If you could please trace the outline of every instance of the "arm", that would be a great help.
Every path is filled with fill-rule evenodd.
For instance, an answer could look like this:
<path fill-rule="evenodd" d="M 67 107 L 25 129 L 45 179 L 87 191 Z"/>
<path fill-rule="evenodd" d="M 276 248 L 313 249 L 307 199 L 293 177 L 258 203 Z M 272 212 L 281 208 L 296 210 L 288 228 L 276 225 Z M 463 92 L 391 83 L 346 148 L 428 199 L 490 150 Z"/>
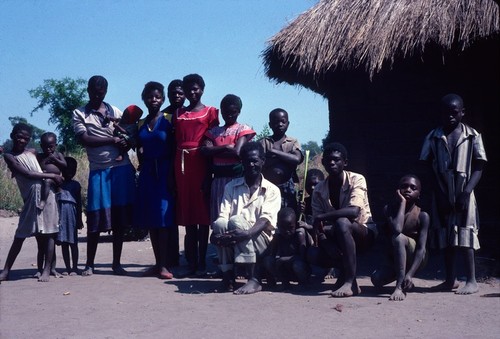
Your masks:
<path fill-rule="evenodd" d="M 15 175 L 20 175 L 32 179 L 37 179 L 41 180 L 46 179 L 53 179 L 59 186 L 62 182 L 62 176 L 52 173 L 45 173 L 41 172 L 31 171 L 22 166 L 12 154 L 5 154 L 4 157 L 5 161 L 11 172 Z"/>
<path fill-rule="evenodd" d="M 55 152 L 51 157 L 52 161 L 52 163 L 58 167 L 61 170 L 65 169 L 67 166 L 66 160 L 65 159 L 63 155 L 59 152 Z"/>
<path fill-rule="evenodd" d="M 428 232 L 430 221 L 429 215 L 425 212 L 421 212 L 419 216 L 421 228 L 417 242 L 416 246 L 414 259 L 412 264 L 410 268 L 406 274 L 403 283 L 403 289 L 413 286 L 412 279 L 415 273 L 421 264 L 424 258 L 426 251 L 426 245 Z"/>
<path fill-rule="evenodd" d="M 79 183 L 78 182 L 78 187 L 76 191 L 76 211 L 77 215 L 76 216 L 77 228 L 79 229 L 83 229 L 82 210 L 81 188 L 81 187 Z"/>
<path fill-rule="evenodd" d="M 96 147 L 113 144 L 118 145 L 122 147 L 126 147 L 126 141 L 118 137 L 99 137 L 90 135 L 86 132 L 83 133 L 78 135 L 77 136 L 77 137 L 81 144 L 85 146 L 92 147 Z"/>
<path fill-rule="evenodd" d="M 472 171 L 471 176 L 465 187 L 463 192 L 459 196 L 457 200 L 457 204 L 456 208 L 462 212 L 468 208 L 470 196 L 472 192 L 480 180 L 482 176 L 482 172 L 486 161 L 482 160 L 477 160 L 472 162 Z"/>
<path fill-rule="evenodd" d="M 385 212 L 388 224 L 391 228 L 391 230 L 394 235 L 398 235 L 403 232 L 404 220 L 406 205 L 406 199 L 403 197 L 399 190 L 395 190 L 399 200 L 399 207 L 396 215 L 391 215 L 391 213 L 388 206 L 385 207 Z"/>
<path fill-rule="evenodd" d="M 295 165 L 299 165 L 302 162 L 303 158 L 302 152 L 298 149 L 294 149 L 291 153 L 289 153 L 273 148 L 269 148 L 266 154 L 266 157 L 275 157 L 279 159 L 284 162 Z"/>

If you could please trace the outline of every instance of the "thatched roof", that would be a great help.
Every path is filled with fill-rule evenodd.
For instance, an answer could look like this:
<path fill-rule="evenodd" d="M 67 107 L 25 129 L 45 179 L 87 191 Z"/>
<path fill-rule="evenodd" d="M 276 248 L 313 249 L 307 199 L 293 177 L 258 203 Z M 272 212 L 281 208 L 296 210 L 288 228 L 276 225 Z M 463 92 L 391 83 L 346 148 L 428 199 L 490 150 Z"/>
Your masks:
<path fill-rule="evenodd" d="M 455 48 L 462 50 L 478 39 L 499 33 L 499 6 L 494 0 L 323 0 L 299 16 L 286 27 L 269 40 L 267 49 L 262 53 L 268 77 L 291 83 L 302 83 L 300 78 L 305 76 L 311 81 L 318 80 L 331 71 L 361 69 L 372 76 L 386 67 L 390 68 L 396 59 L 422 54 L 429 45 L 439 46 L 443 52 Z"/>

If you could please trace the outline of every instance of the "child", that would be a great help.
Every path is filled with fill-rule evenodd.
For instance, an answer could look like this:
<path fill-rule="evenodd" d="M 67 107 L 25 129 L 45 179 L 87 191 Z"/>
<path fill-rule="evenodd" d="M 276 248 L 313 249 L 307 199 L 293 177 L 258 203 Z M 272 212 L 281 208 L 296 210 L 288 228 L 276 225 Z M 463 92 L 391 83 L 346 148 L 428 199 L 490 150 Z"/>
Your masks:
<path fill-rule="evenodd" d="M 63 155 L 56 150 L 57 142 L 57 136 L 52 132 L 44 132 L 40 138 L 40 145 L 43 152 L 37 154 L 38 161 L 43 172 L 56 174 L 60 176 L 62 172 L 66 167 L 66 163 Z M 45 179 L 42 186 L 42 193 L 40 205 L 42 210 L 51 189 L 58 192 L 59 188 L 51 179 Z"/>
<path fill-rule="evenodd" d="M 212 158 L 211 173 L 214 175 L 211 183 L 211 220 L 213 221 L 218 217 L 220 204 L 222 200 L 225 185 L 234 178 L 242 176 L 243 168 L 239 156 L 239 152 L 244 143 L 252 139 L 256 133 L 247 125 L 238 123 L 237 119 L 241 111 L 242 105 L 241 99 L 237 96 L 232 94 L 228 94 L 222 100 L 220 105 L 222 116 L 225 122 L 224 126 L 213 127 L 204 134 L 206 138 L 201 149 L 203 154 Z"/>
<path fill-rule="evenodd" d="M 143 113 L 142 109 L 135 105 L 130 105 L 124 110 L 121 118 L 117 119 L 108 117 L 113 122 L 114 128 L 114 135 L 119 137 L 125 140 L 130 147 L 135 147 L 136 143 L 136 138 L 138 126 L 138 123 Z M 126 150 L 121 150 L 120 155 L 114 161 L 123 161 L 123 153 Z"/>
<path fill-rule="evenodd" d="M 396 280 L 396 287 L 389 300 L 400 301 L 405 299 L 405 292 L 413 287 L 412 279 L 416 271 L 424 267 L 426 260 L 426 244 L 429 225 L 429 215 L 421 210 L 417 203 L 420 197 L 421 183 L 419 179 L 414 175 L 409 174 L 404 176 L 400 179 L 399 186 L 396 191 L 397 199 L 396 203 L 384 206 L 384 214 L 387 220 L 386 227 L 386 239 L 391 241 L 386 243 L 391 255 L 391 264 L 374 271 L 371 276 L 371 280 L 375 287 L 380 287 L 393 281 Z"/>
<path fill-rule="evenodd" d="M 45 260 L 45 264 L 41 275 L 39 281 L 44 282 L 49 281 L 50 270 L 54 252 L 55 237 L 58 231 L 58 213 L 54 194 L 50 192 L 47 199 L 43 211 L 40 207 L 41 189 L 43 179 L 50 179 L 59 185 L 62 183 L 62 177 L 54 173 L 44 173 L 41 169 L 36 157 L 35 149 L 25 149 L 32 136 L 32 128 L 26 124 L 19 123 L 14 126 L 10 135 L 13 145 L 12 151 L 4 155 L 4 159 L 16 180 L 24 203 L 23 208 L 19 217 L 19 222 L 12 245 L 10 249 L 6 260 L 4 269 L 0 275 L 0 281 L 8 280 L 9 274 L 12 267 L 26 237 L 34 235 L 44 239 Z"/>
<path fill-rule="evenodd" d="M 443 283 L 435 287 L 436 290 L 445 290 L 450 291 L 457 288 L 455 258 L 457 250 L 465 254 L 467 280 L 465 286 L 457 290 L 455 294 L 475 294 L 478 290 L 475 274 L 474 251 L 479 249 L 477 207 L 473 190 L 481 178 L 483 168 L 487 160 L 481 136 L 476 130 L 461 122 L 465 114 L 464 104 L 462 98 L 455 94 L 448 94 L 441 99 L 441 116 L 443 125 L 430 132 L 425 139 L 419 160 L 425 161 L 431 167 L 435 183 L 434 188 L 435 204 L 433 212 L 433 221 L 438 224 L 435 231 L 437 235 L 438 244 L 440 248 L 446 247 L 445 254 L 446 279 Z"/>
<path fill-rule="evenodd" d="M 63 258 L 65 264 L 66 270 L 63 274 L 73 276 L 78 274 L 78 269 L 77 267 L 79 254 L 78 247 L 78 238 L 77 229 L 83 229 L 82 212 L 81 189 L 79 182 L 73 180 L 77 169 L 77 161 L 71 157 L 65 157 L 67 167 L 63 172 L 64 181 L 61 186 L 60 196 L 58 200 L 59 204 L 60 218 L 60 227 L 57 240 L 61 246 Z M 70 259 L 70 248 L 71 250 L 72 266 Z"/>
<path fill-rule="evenodd" d="M 276 108 L 269 113 L 269 125 L 274 134 L 270 137 L 266 137 L 260 140 L 266 153 L 266 159 L 262 173 L 265 178 L 280 188 L 282 201 L 282 207 L 290 207 L 297 211 L 297 201 L 295 187 L 295 182 L 298 182 L 296 171 L 297 166 L 303 161 L 303 156 L 300 145 L 297 139 L 285 135 L 289 125 L 288 113 L 284 109 Z"/>
<path fill-rule="evenodd" d="M 285 290 L 289 288 L 291 280 L 297 281 L 301 284 L 306 283 L 310 275 L 310 269 L 305 260 L 306 252 L 306 232 L 302 229 L 296 229 L 296 214 L 294 210 L 288 206 L 279 211 L 277 224 L 278 230 L 270 244 L 270 255 L 264 258 L 264 265 L 266 269 L 272 276 L 272 278 L 282 281 L 282 288 Z"/>
<path fill-rule="evenodd" d="M 309 196 L 305 197 L 303 202 L 299 201 L 299 211 L 303 217 L 298 223 L 299 227 L 304 228 L 309 233 L 310 237 L 314 237 L 313 226 L 312 207 L 311 203 L 312 195 L 314 188 L 320 181 L 324 180 L 324 173 L 319 169 L 314 168 L 307 171 L 305 187 L 305 190 L 308 195 Z"/>

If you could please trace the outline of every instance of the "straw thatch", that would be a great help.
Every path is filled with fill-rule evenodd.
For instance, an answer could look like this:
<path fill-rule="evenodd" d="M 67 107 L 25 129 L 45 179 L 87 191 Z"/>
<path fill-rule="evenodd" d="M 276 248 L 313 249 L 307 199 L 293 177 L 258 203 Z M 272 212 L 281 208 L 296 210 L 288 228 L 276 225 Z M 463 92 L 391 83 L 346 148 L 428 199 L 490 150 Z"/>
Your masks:
<path fill-rule="evenodd" d="M 489 0 L 323 0 L 297 18 L 272 38 L 263 54 L 267 75 L 279 81 L 303 84 L 305 77 L 309 83 L 324 78 L 326 74 L 340 70 L 364 69 L 371 77 L 386 67 L 390 68 L 396 59 L 423 55 L 426 48 L 431 45 L 438 46 L 444 52 L 451 49 L 463 50 L 477 39 L 499 33 L 499 6 L 495 1 Z"/>

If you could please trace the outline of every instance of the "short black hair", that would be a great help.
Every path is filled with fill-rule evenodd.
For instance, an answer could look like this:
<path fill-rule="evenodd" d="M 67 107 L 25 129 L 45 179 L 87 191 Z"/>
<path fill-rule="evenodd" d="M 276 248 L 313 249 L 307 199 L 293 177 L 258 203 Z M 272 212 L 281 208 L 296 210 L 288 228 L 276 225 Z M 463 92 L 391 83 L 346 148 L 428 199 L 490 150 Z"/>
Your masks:
<path fill-rule="evenodd" d="M 253 141 L 249 141 L 251 142 L 247 142 L 241 147 L 240 152 L 240 158 L 243 158 L 243 155 L 252 151 L 256 150 L 259 152 L 259 156 L 261 159 L 265 159 L 265 154 L 264 149 L 261 143 L 259 142 Z"/>
<path fill-rule="evenodd" d="M 178 87 L 183 87 L 183 83 L 182 80 L 178 79 L 174 79 L 176 80 L 172 80 L 168 85 L 167 90 L 169 92 L 174 90 Z"/>
<path fill-rule="evenodd" d="M 449 93 L 441 98 L 441 105 L 446 107 L 447 106 L 451 103 L 458 103 L 462 109 L 464 107 L 464 103 L 462 98 L 460 95 L 453 93 Z"/>
<path fill-rule="evenodd" d="M 198 84 L 203 91 L 205 87 L 205 83 L 202 77 L 198 74 L 189 74 L 184 77 L 182 81 L 184 87 L 194 83 Z"/>
<path fill-rule="evenodd" d="M 324 174 L 321 170 L 316 168 L 312 168 L 307 171 L 307 178 L 317 177 L 320 180 L 324 180 L 325 178 Z"/>
<path fill-rule="evenodd" d="M 165 98 L 165 93 L 163 84 L 153 81 L 149 81 L 151 82 L 146 83 L 141 95 L 142 100 L 145 101 L 146 97 L 147 94 L 152 91 L 157 90 L 161 93 L 163 98 Z"/>
<path fill-rule="evenodd" d="M 67 165 L 67 170 L 74 170 L 76 173 L 77 165 L 77 161 L 76 159 L 72 157 L 66 156 L 65 158 Z"/>
<path fill-rule="evenodd" d="M 88 81 L 88 89 L 98 89 L 96 88 L 103 89 L 107 89 L 108 87 L 108 81 L 103 76 L 99 75 L 93 75 Z"/>
<path fill-rule="evenodd" d="M 33 127 L 25 123 L 18 123 L 14 125 L 11 133 L 11 137 L 16 134 L 20 131 L 24 131 L 28 132 L 28 133 L 31 137 L 33 133 Z"/>
<path fill-rule="evenodd" d="M 54 138 L 57 143 L 57 137 L 55 133 L 51 132 L 44 132 L 40 137 L 40 141 L 41 141 L 46 138 Z"/>
<path fill-rule="evenodd" d="M 282 112 L 287 116 L 287 120 L 288 118 L 288 112 L 285 110 L 281 108 L 276 108 L 272 110 L 269 114 L 269 120 L 271 120 L 271 118 L 274 114 Z"/>
<path fill-rule="evenodd" d="M 240 111 L 242 107 L 242 103 L 241 98 L 233 94 L 227 94 L 221 101 L 220 105 L 221 109 L 227 108 L 228 106 L 233 105 L 237 106 Z"/>
<path fill-rule="evenodd" d="M 332 142 L 325 145 L 324 146 L 323 151 L 323 155 L 331 153 L 335 151 L 336 151 L 342 154 L 343 159 L 346 160 L 348 159 L 348 153 L 346 148 L 345 147 L 345 146 L 338 142 Z"/>
<path fill-rule="evenodd" d="M 296 218 L 296 213 L 294 209 L 290 207 L 285 207 L 279 210 L 277 217 L 278 217 L 278 220 L 280 220 L 284 218 L 290 217 L 295 220 Z"/>
<path fill-rule="evenodd" d="M 406 178 L 412 178 L 416 180 L 419 184 L 421 186 L 422 186 L 420 178 L 417 175 L 410 173 L 404 175 L 399 179 L 399 183 L 401 183 L 402 180 Z"/>

